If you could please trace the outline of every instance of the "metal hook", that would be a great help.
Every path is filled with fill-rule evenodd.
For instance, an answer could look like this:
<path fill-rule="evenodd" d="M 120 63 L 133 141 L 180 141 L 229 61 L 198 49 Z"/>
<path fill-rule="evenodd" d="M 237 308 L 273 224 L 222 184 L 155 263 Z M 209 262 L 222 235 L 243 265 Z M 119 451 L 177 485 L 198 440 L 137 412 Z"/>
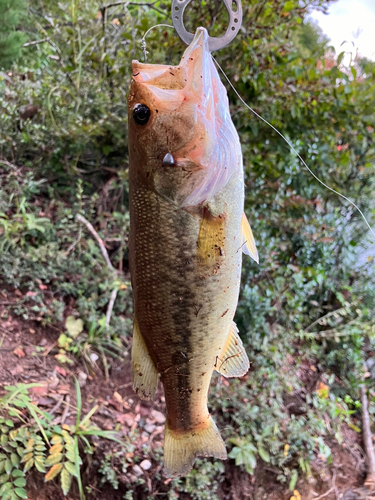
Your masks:
<path fill-rule="evenodd" d="M 229 44 L 236 36 L 241 26 L 242 18 L 242 11 L 241 0 L 223 0 L 229 16 L 229 25 L 226 32 L 222 37 L 216 38 L 209 36 L 208 40 L 210 53 L 223 48 Z M 191 43 L 195 35 L 187 31 L 183 23 L 183 17 L 185 9 L 192 0 L 172 0 L 172 19 L 174 27 L 181 40 L 187 45 Z M 237 9 L 233 10 L 232 4 Z"/>

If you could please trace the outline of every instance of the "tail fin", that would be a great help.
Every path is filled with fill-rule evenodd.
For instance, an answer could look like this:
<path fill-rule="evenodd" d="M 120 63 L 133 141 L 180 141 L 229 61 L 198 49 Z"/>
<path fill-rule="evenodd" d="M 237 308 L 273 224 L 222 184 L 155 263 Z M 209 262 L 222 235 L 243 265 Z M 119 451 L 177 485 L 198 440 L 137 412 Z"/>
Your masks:
<path fill-rule="evenodd" d="M 208 457 L 213 457 L 225 460 L 227 456 L 225 445 L 218 430 L 214 421 L 210 415 L 207 428 L 195 431 L 189 431 L 185 433 L 177 433 L 170 430 L 167 423 L 165 430 L 164 455 L 164 466 L 166 477 L 177 477 L 185 475 L 191 470 L 195 458 L 199 456 Z"/>

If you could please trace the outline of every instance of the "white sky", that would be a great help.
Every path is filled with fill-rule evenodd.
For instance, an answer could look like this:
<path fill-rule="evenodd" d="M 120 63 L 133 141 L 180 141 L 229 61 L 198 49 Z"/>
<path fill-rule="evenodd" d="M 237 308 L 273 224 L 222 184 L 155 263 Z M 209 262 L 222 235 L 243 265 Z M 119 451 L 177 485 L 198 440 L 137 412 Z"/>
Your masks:
<path fill-rule="evenodd" d="M 375 0 L 338 0 L 329 7 L 329 14 L 325 15 L 319 12 L 313 12 L 311 17 L 317 20 L 324 33 L 331 39 L 331 44 L 335 47 L 337 55 L 344 50 L 356 53 L 356 48 L 362 56 L 375 60 Z M 351 43 L 347 43 L 341 46 L 343 41 L 354 42 L 355 48 Z"/>

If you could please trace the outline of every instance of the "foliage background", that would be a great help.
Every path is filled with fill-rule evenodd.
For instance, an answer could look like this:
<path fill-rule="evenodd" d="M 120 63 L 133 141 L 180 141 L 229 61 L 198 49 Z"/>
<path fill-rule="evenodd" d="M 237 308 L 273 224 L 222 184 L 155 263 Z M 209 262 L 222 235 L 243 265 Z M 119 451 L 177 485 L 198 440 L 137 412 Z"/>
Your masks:
<path fill-rule="evenodd" d="M 131 59 L 143 60 L 141 37 L 153 25 L 170 21 L 170 2 L 117 2 L 112 5 L 88 0 L 28 0 L 26 18 L 23 1 L 0 0 L 0 9 L 7 12 L 0 20 L 0 243 L 0 279 L 3 286 L 21 287 L 34 293 L 14 310 L 20 316 L 47 324 L 62 321 L 73 303 L 74 314 L 82 319 L 97 346 L 108 336 L 113 344 L 129 343 L 132 309 L 127 260 L 128 210 L 127 95 Z M 315 181 L 276 133 L 246 110 L 233 93 L 229 92 L 232 114 L 243 147 L 246 181 L 246 209 L 257 241 L 261 265 L 245 260 L 237 321 L 253 366 L 246 380 L 225 385 L 214 379 L 210 404 L 220 421 L 236 464 L 252 474 L 259 463 L 268 462 L 278 470 L 278 480 L 293 489 L 299 477 L 314 474 L 310 466 L 316 459 L 331 462 L 330 438 L 342 442 L 341 427 L 344 421 L 357 428 L 359 416 L 359 386 L 375 378 L 373 358 L 375 338 L 374 314 L 375 296 L 371 257 L 361 266 L 358 260 L 368 244 L 368 233 L 362 219 L 352 207 Z M 326 9 L 329 1 L 255 0 L 244 2 L 243 28 L 231 46 L 214 55 L 247 103 L 280 130 L 291 142 L 315 173 L 333 188 L 352 198 L 372 221 L 374 183 L 375 63 L 356 57 L 348 67 L 342 66 L 342 54 L 334 54 L 319 29 L 305 21 L 310 8 Z M 147 39 L 148 62 L 177 64 L 184 48 L 172 30 L 161 26 L 151 31 Z M 206 485 L 198 469 L 189 479 L 177 481 L 171 491 L 187 491 L 195 498 L 214 498 L 223 470 L 216 464 L 205 465 L 209 479 Z M 224 31 L 225 13 L 220 0 L 191 4 L 188 26 L 206 25 L 214 36 Z M 107 246 L 116 272 L 109 271 L 95 242 L 75 216 L 84 215 L 94 226 Z M 118 290 L 108 335 L 103 335 L 103 318 L 113 290 Z M 46 301 L 39 284 L 49 284 L 54 299 Z M 73 346 L 70 353 L 80 354 L 79 345 Z M 374 392 L 369 411 L 374 414 Z"/>

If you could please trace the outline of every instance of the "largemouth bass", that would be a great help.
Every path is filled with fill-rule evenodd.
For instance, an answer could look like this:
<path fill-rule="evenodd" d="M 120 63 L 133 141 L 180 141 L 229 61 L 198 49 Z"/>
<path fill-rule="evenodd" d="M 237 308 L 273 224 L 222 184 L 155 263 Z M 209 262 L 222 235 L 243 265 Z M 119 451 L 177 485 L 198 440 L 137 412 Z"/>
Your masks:
<path fill-rule="evenodd" d="M 231 120 L 227 96 L 208 49 L 208 32 L 199 27 L 193 41 L 186 50 L 179 66 L 143 64 L 134 60 L 132 64 L 132 79 L 128 102 L 129 112 L 130 248 L 130 265 L 135 312 L 132 353 L 133 387 L 141 398 L 154 398 L 159 375 L 164 388 L 167 413 L 164 449 L 164 463 L 166 474 L 172 477 L 187 474 L 197 456 L 210 456 L 226 459 L 225 445 L 207 407 L 209 385 L 214 369 L 226 377 L 242 376 L 248 371 L 249 362 L 233 320 L 238 300 L 243 251 L 257 260 L 258 256 L 250 227 L 243 213 L 244 199 L 244 185 L 241 149 L 238 135 Z"/>

